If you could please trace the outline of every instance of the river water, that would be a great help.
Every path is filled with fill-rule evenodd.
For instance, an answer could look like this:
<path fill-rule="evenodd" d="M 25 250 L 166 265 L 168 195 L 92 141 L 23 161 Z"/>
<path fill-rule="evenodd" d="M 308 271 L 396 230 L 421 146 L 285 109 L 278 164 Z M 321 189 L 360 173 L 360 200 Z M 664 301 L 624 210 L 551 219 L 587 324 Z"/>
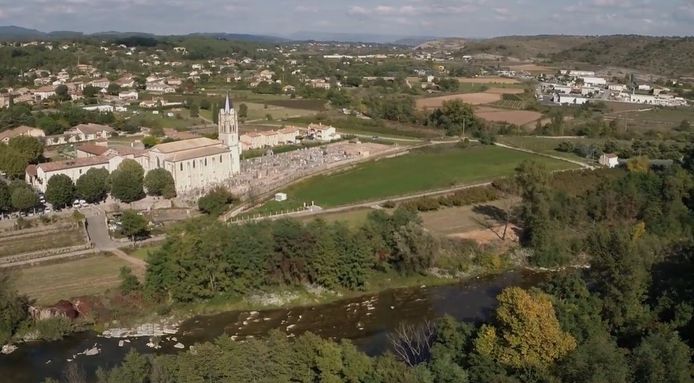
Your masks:
<path fill-rule="evenodd" d="M 375 355 L 388 350 L 388 335 L 401 321 L 417 324 L 449 314 L 462 321 L 479 321 L 488 318 L 495 308 L 495 298 L 502 289 L 511 286 L 529 287 L 543 280 L 543 275 L 527 272 L 512 272 L 450 285 L 389 290 L 378 294 L 343 300 L 324 305 L 287 309 L 278 309 L 256 312 L 240 311 L 228 312 L 210 316 L 199 316 L 182 323 L 178 334 L 161 338 L 161 348 L 157 350 L 147 347 L 148 338 L 133 338 L 119 348 L 119 339 L 104 339 L 92 332 L 78 333 L 56 342 L 37 342 L 21 345 L 19 349 L 10 355 L 0 355 L 0 381 L 17 383 L 26 382 L 40 382 L 47 377 L 59 378 L 69 359 L 73 359 L 91 377 L 99 366 L 107 368 L 117 365 L 131 348 L 143 353 L 173 353 L 182 351 L 173 347 L 179 341 L 187 347 L 195 343 L 213 340 L 221 335 L 231 336 L 240 340 L 250 336 L 261 337 L 274 328 L 293 336 L 309 331 L 327 338 L 337 339 L 348 338 L 363 351 L 370 355 Z M 75 355 L 95 346 L 101 348 L 101 353 L 95 356 Z"/>

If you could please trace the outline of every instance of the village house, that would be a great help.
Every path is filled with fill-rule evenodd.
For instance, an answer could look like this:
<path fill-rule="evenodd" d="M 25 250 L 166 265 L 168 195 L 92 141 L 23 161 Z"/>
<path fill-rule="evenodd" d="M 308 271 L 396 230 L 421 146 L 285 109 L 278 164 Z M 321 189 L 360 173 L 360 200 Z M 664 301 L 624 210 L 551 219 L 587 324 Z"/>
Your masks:
<path fill-rule="evenodd" d="M 37 128 L 26 126 L 20 126 L 18 127 L 0 132 L 0 142 L 4 143 L 8 143 L 10 139 L 21 136 L 25 136 L 34 137 L 40 139 L 44 138 L 45 134 L 43 130 Z"/>
<path fill-rule="evenodd" d="M 134 101 L 138 100 L 139 96 L 138 92 L 133 90 L 131 91 L 119 92 L 118 97 L 120 100 L 127 101 Z"/>
<path fill-rule="evenodd" d="M 50 85 L 35 89 L 33 93 L 36 101 L 40 101 L 45 100 L 55 95 L 55 87 L 51 85 Z"/>
<path fill-rule="evenodd" d="M 158 93 L 173 93 L 177 90 L 172 86 L 171 86 L 163 82 L 150 82 L 152 83 L 147 83 L 146 88 L 147 92 Z"/>
<path fill-rule="evenodd" d="M 342 138 L 336 131 L 335 127 L 329 126 L 325 126 L 321 123 L 317 124 L 313 123 L 308 126 L 308 132 L 309 136 L 313 136 L 314 139 L 319 141 L 328 142 Z"/>
<path fill-rule="evenodd" d="M 600 156 L 599 160 L 599 164 L 605 166 L 609 168 L 614 168 L 618 166 L 619 164 L 619 159 L 617 155 L 613 153 L 605 153 Z"/>
<path fill-rule="evenodd" d="M 102 139 L 108 139 L 115 130 L 109 126 L 89 123 L 90 124 L 80 124 L 67 131 L 61 135 L 47 136 L 45 140 L 46 146 L 50 146 L 91 141 Z"/>
<path fill-rule="evenodd" d="M 92 157 L 101 156 L 105 154 L 109 151 L 106 140 L 94 143 L 88 143 L 77 146 L 76 151 L 76 158 L 85 158 Z"/>
<path fill-rule="evenodd" d="M 93 87 L 94 87 L 102 89 L 108 88 L 109 84 L 110 86 L 110 81 L 106 78 L 102 78 L 98 79 L 95 79 L 88 83 Z"/>

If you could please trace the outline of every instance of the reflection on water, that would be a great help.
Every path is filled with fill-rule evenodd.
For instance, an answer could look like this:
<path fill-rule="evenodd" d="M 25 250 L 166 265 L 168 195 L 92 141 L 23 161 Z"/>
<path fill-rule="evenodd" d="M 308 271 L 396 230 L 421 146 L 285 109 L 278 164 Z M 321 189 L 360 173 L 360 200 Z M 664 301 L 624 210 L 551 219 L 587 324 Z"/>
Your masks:
<path fill-rule="evenodd" d="M 178 334 L 162 338 L 162 349 L 154 350 L 146 346 L 147 338 L 132 339 L 119 348 L 119 339 L 106 339 L 97 337 L 94 333 L 77 334 L 57 342 L 39 342 L 23 345 L 11 355 L 0 356 L 0 376 L 12 382 L 39 382 L 46 376 L 58 377 L 69 359 L 75 359 L 88 373 L 93 374 L 97 367 L 111 367 L 119 363 L 126 353 L 133 348 L 144 353 L 172 353 L 181 351 L 173 347 L 178 341 L 188 346 L 197 342 L 212 340 L 224 334 L 238 340 L 249 336 L 260 337 L 275 329 L 285 332 L 290 337 L 309 331 L 327 338 L 336 339 L 348 338 L 363 351 L 371 355 L 382 353 L 388 348 L 387 333 L 403 321 L 417 324 L 449 314 L 462 321 L 478 321 L 489 317 L 495 305 L 495 296 L 504 288 L 510 286 L 528 287 L 538 283 L 543 276 L 530 273 L 514 272 L 452 285 L 391 290 L 375 295 L 349 299 L 325 305 L 287 309 L 279 309 L 256 312 L 230 312 L 209 316 L 195 317 L 183 323 Z M 97 344 L 102 352 L 96 356 L 73 356 Z"/>

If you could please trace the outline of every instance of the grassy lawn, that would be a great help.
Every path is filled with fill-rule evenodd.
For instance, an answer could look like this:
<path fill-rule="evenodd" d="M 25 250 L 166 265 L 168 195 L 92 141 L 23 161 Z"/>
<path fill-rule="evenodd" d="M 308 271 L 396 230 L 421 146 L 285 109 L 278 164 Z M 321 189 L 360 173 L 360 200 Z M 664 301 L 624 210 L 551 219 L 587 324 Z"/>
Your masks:
<path fill-rule="evenodd" d="M 124 249 L 128 254 L 134 257 L 147 261 L 150 252 L 153 252 L 158 250 L 162 247 L 161 243 L 156 245 L 148 245 L 140 247 L 133 249 Z"/>
<path fill-rule="evenodd" d="M 274 120 L 302 117 L 315 115 L 317 112 L 314 110 L 289 108 L 287 107 L 275 105 L 250 102 L 245 102 L 248 108 L 248 114 L 247 121 L 263 120 L 267 120 L 267 114 L 271 115 Z"/>
<path fill-rule="evenodd" d="M 40 304 L 53 304 L 60 300 L 84 295 L 99 294 L 120 284 L 119 271 L 122 266 L 127 266 L 127 263 L 112 255 L 98 255 L 59 263 L 34 266 L 13 272 L 15 276 L 15 283 L 19 292 L 25 294 L 34 299 Z"/>
<path fill-rule="evenodd" d="M 300 221 L 307 223 L 317 219 L 322 219 L 329 223 L 336 222 L 342 222 L 347 224 L 351 228 L 355 229 L 361 227 L 367 220 L 368 214 L 374 210 L 370 208 L 359 208 L 346 211 L 334 213 L 330 213 L 315 215 L 299 218 Z"/>
<path fill-rule="evenodd" d="M 49 233 L 38 233 L 34 236 L 22 237 L 17 238 L 7 237 L 0 240 L 0 257 L 4 257 L 14 255 L 39 251 L 80 245 L 85 243 L 83 234 L 81 229 L 75 227 L 69 230 Z"/>
<path fill-rule="evenodd" d="M 613 139 L 591 138 L 552 138 L 525 136 L 500 136 L 496 138 L 498 142 L 520 148 L 532 150 L 540 153 L 558 156 L 569 159 L 587 161 L 586 159 L 573 153 L 562 152 L 555 150 L 561 142 L 567 141 L 575 144 L 594 145 L 601 147 L 609 140 L 619 144 L 631 145 L 628 141 L 622 141 Z"/>
<path fill-rule="evenodd" d="M 569 163 L 493 146 L 475 146 L 465 149 L 438 146 L 440 147 L 420 150 L 395 158 L 366 163 L 336 174 L 317 176 L 283 190 L 290 199 L 279 206 L 300 206 L 304 202 L 314 201 L 319 206 L 330 207 L 365 201 L 383 199 L 424 191 L 444 188 L 456 185 L 487 181 L 500 177 L 512 175 L 516 166 L 524 160 L 533 159 L 545 163 L 550 170 L 573 168 Z"/>

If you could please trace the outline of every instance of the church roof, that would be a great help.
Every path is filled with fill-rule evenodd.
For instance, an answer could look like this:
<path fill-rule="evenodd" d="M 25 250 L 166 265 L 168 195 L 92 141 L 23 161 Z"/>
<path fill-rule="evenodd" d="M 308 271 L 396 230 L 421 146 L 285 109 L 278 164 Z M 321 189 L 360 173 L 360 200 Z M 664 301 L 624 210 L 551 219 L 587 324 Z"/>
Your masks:
<path fill-rule="evenodd" d="M 204 137 L 199 137 L 201 138 L 197 138 L 172 142 L 160 144 L 153 147 L 152 150 L 167 154 L 182 151 L 201 148 L 207 147 L 215 145 L 219 145 L 219 141 Z"/>
<path fill-rule="evenodd" d="M 227 94 L 225 104 L 225 112 L 229 113 L 232 107 L 233 107 L 233 103 L 230 98 L 228 92 Z"/>
<path fill-rule="evenodd" d="M 229 149 L 221 144 L 217 146 L 205 147 L 194 149 L 178 152 L 167 158 L 168 161 L 176 162 L 181 161 L 195 159 L 215 155 L 220 154 L 229 153 Z"/>

